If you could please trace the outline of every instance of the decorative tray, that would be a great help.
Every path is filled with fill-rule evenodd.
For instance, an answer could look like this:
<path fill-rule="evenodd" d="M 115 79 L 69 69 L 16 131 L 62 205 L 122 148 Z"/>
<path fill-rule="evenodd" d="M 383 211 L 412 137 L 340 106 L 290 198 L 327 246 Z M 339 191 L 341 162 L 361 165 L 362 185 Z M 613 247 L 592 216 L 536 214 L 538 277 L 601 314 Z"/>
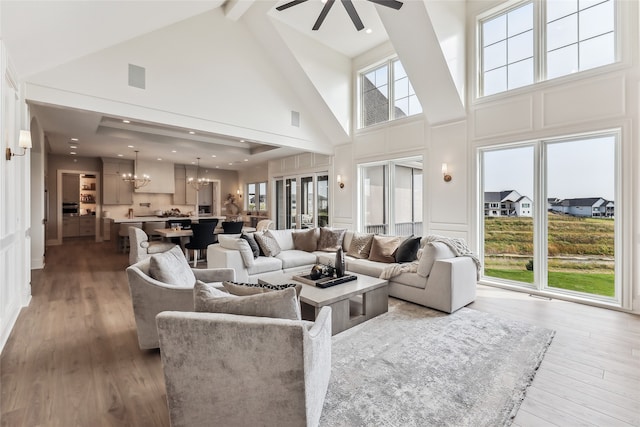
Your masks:
<path fill-rule="evenodd" d="M 292 279 L 303 283 L 315 286 L 321 288 L 325 288 L 333 286 L 355 280 L 357 280 L 357 276 L 353 275 L 347 275 L 340 277 L 322 277 L 318 279 L 312 279 L 310 273 L 305 275 L 294 275 Z"/>

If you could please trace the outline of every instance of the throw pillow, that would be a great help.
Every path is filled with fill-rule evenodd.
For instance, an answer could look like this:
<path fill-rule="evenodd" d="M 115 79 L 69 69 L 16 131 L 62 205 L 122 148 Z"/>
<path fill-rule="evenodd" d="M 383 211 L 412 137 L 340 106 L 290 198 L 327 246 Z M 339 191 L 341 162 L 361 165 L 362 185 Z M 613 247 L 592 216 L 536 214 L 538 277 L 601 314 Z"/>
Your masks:
<path fill-rule="evenodd" d="M 260 253 L 260 249 L 258 243 L 257 243 L 253 234 L 248 234 L 242 233 L 241 238 L 245 239 L 249 245 L 252 251 L 254 259 L 259 257 Z"/>
<path fill-rule="evenodd" d="M 225 313 L 240 315 L 279 318 L 294 320 L 301 320 L 300 309 L 295 290 L 291 287 L 280 292 L 270 292 L 245 296 L 239 296 L 231 295 L 216 289 L 208 285 L 198 281 L 194 288 L 194 305 L 195 311 L 200 312 Z"/>
<path fill-rule="evenodd" d="M 317 243 L 316 228 L 305 230 L 292 233 L 293 240 L 295 249 L 303 251 L 310 252 L 316 251 L 317 247 Z"/>
<path fill-rule="evenodd" d="M 176 245 L 168 251 L 152 255 L 150 259 L 149 271 L 149 275 L 153 278 L 165 284 L 180 287 L 192 287 L 196 281 L 195 276 L 188 263 L 180 247 Z"/>
<path fill-rule="evenodd" d="M 302 289 L 302 285 L 293 283 L 289 284 L 276 285 L 257 283 L 241 283 L 228 281 L 224 281 L 223 284 L 224 288 L 231 294 L 241 296 L 250 295 L 274 291 L 279 291 L 290 288 L 295 288 L 298 298 Z"/>
<path fill-rule="evenodd" d="M 317 243 L 317 250 L 320 251 L 335 252 L 342 247 L 342 243 L 344 236 L 346 232 L 346 229 L 331 229 L 327 227 L 320 227 L 320 236 Z"/>
<path fill-rule="evenodd" d="M 400 236 L 384 236 L 374 235 L 370 253 L 368 260 L 386 263 L 395 263 L 395 258 L 394 253 L 404 238 Z"/>
<path fill-rule="evenodd" d="M 417 260 L 417 253 L 420 247 L 421 237 L 409 237 L 400 244 L 397 249 L 395 255 L 395 261 L 398 263 L 408 263 Z"/>
<path fill-rule="evenodd" d="M 277 255 L 281 252 L 281 248 L 275 238 L 271 236 L 268 232 L 260 234 L 261 233 L 254 233 L 256 241 L 259 245 L 262 252 L 265 256 L 272 257 Z"/>
<path fill-rule="evenodd" d="M 455 258 L 456 256 L 449 246 L 442 242 L 430 242 L 425 246 L 417 268 L 417 274 L 423 277 L 428 277 L 436 260 L 440 259 Z"/>
<path fill-rule="evenodd" d="M 218 236 L 220 246 L 224 248 L 234 250 L 238 250 L 243 260 L 243 262 L 246 267 L 250 267 L 254 265 L 254 259 L 253 252 L 247 241 L 239 237 L 234 237 L 237 235 L 224 235 L 222 234 Z"/>
<path fill-rule="evenodd" d="M 346 254 L 355 258 L 363 259 L 367 259 L 369 256 L 374 235 L 371 233 L 354 233 L 349 247 Z"/>

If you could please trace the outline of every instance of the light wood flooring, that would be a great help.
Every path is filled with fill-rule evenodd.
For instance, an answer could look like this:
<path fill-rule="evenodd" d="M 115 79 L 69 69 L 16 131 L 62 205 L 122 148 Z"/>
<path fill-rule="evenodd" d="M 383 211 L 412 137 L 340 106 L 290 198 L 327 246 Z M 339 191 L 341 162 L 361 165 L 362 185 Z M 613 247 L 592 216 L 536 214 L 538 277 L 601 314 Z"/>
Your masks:
<path fill-rule="evenodd" d="M 61 246 L 48 248 L 45 270 L 33 271 L 31 304 L 22 312 L 1 357 L 0 396 L 1 426 L 58 426 L 63 427 L 84 426 L 169 426 L 159 351 L 139 351 L 125 271 L 128 256 L 116 253 L 113 244 L 78 240 Z M 554 329 L 557 333 L 515 419 L 515 426 L 640 426 L 640 316 L 554 300 L 549 301 L 514 292 L 481 286 L 477 300 L 471 308 Z"/>

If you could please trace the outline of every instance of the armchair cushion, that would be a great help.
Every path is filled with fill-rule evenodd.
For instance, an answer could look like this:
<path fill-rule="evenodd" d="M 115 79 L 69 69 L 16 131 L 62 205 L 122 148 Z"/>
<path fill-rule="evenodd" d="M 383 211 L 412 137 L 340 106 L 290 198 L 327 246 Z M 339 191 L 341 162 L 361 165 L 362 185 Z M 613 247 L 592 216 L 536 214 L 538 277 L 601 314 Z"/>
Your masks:
<path fill-rule="evenodd" d="M 288 288 L 278 292 L 271 292 L 245 296 L 237 296 L 224 292 L 200 282 L 196 282 L 194 289 L 194 307 L 196 312 L 224 313 L 251 316 L 278 318 L 294 320 L 301 320 L 300 308 L 294 288 Z"/>
<path fill-rule="evenodd" d="M 296 295 L 299 297 L 303 285 L 293 283 L 289 284 L 275 285 L 259 283 L 239 283 L 231 281 L 223 281 L 223 287 L 231 294 L 239 296 L 243 296 L 282 290 L 293 287 L 296 291 Z"/>
<path fill-rule="evenodd" d="M 151 257 L 150 262 L 149 273 L 151 277 L 163 283 L 177 287 L 191 287 L 195 284 L 196 278 L 179 246 L 175 246 L 166 252 L 155 254 Z"/>

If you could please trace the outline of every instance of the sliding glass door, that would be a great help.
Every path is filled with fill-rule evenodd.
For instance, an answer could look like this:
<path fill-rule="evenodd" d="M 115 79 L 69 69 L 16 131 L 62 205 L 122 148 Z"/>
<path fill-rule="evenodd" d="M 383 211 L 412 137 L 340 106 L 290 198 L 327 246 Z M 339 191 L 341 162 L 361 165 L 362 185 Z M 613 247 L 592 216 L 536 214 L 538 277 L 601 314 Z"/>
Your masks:
<path fill-rule="evenodd" d="M 535 141 L 528 143 L 482 149 L 480 155 L 482 175 L 481 198 L 482 238 L 484 265 L 484 277 L 489 280 L 561 294 L 567 294 L 595 300 L 620 302 L 620 293 L 616 278 L 616 249 L 619 231 L 615 202 L 619 200 L 616 180 L 618 167 L 617 150 L 619 136 L 616 131 L 577 137 Z"/>
<path fill-rule="evenodd" d="M 329 190 L 328 173 L 321 173 L 279 178 L 275 179 L 276 193 L 276 225 L 278 229 L 291 228 L 312 228 L 318 226 L 328 226 L 330 220 L 329 215 Z"/>

